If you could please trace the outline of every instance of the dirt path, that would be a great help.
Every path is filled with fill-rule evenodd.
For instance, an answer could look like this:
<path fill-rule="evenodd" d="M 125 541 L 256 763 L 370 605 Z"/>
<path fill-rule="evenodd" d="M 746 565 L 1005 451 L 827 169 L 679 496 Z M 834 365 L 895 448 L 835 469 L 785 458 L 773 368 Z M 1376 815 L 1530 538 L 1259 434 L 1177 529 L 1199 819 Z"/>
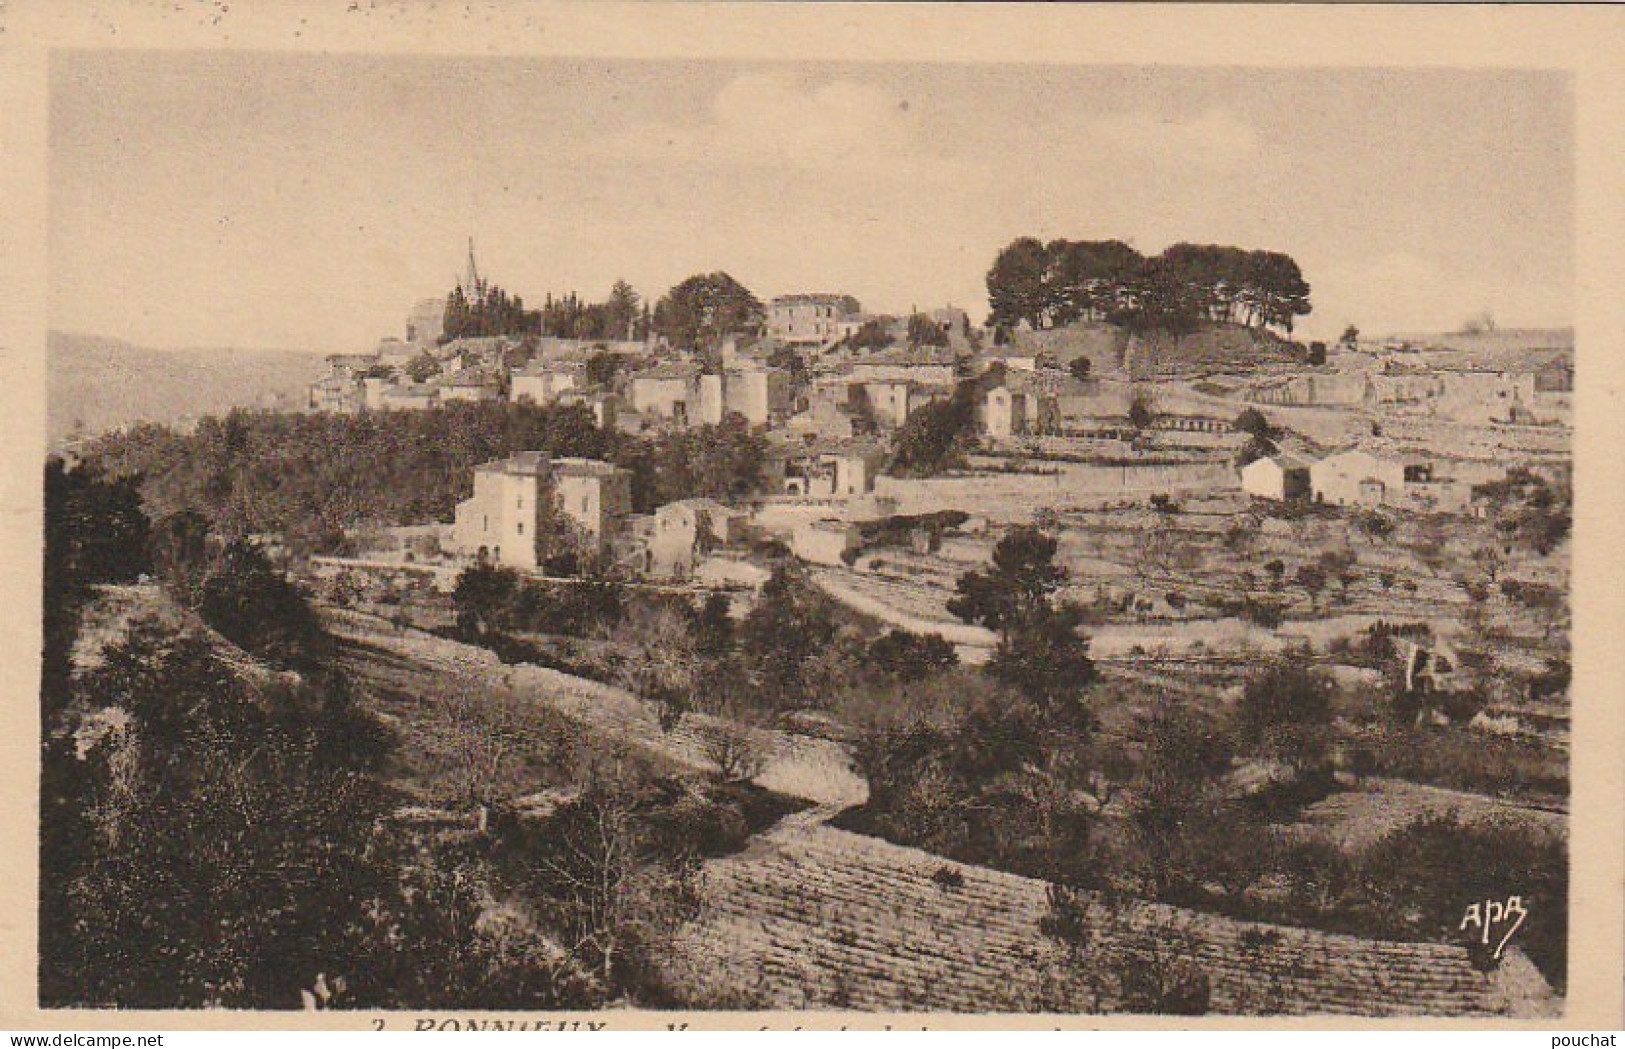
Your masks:
<path fill-rule="evenodd" d="M 1205 619 L 1176 623 L 1146 624 L 1109 624 L 1090 627 L 1091 653 L 1098 658 L 1124 659 L 1137 657 L 1135 650 L 1165 649 L 1175 653 L 1185 652 L 1198 641 L 1208 650 L 1248 649 L 1260 652 L 1275 652 L 1304 639 L 1323 646 L 1332 638 L 1356 634 L 1382 619 L 1381 615 L 1361 613 L 1325 617 L 1317 620 L 1291 620 L 1275 631 L 1261 629 L 1238 618 Z M 879 582 L 847 570 L 827 569 L 813 573 L 813 583 L 830 597 L 859 612 L 896 627 L 920 634 L 938 634 L 954 645 L 965 663 L 978 665 L 987 661 L 996 640 L 992 632 L 984 628 L 940 618 L 904 608 L 873 591 Z"/>

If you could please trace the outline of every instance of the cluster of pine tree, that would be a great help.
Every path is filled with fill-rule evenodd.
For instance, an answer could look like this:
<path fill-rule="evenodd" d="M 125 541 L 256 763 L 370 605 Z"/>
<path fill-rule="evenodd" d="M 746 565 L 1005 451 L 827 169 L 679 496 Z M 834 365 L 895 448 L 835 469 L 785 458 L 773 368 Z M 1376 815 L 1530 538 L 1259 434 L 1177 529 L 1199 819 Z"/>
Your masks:
<path fill-rule="evenodd" d="M 521 296 L 511 295 L 498 286 L 482 281 L 477 282 L 471 296 L 462 286 L 455 287 L 448 297 L 444 317 L 442 342 L 460 338 L 492 337 L 496 336 L 538 334 L 542 332 L 542 314 L 537 311 L 526 311 Z"/>
<path fill-rule="evenodd" d="M 615 341 L 620 340 L 644 340 L 649 333 L 652 321 L 649 307 L 628 282 L 618 280 L 612 287 L 608 298 L 602 303 L 586 303 L 574 291 L 556 300 L 550 293 L 541 311 L 541 332 L 546 336 L 570 339 Z"/>
<path fill-rule="evenodd" d="M 1023 321 L 1036 330 L 1063 325 L 1083 318 L 1104 320 L 1138 330 L 1164 330 L 1179 334 L 1196 330 L 1202 323 L 1235 323 L 1255 327 L 1274 327 L 1290 334 L 1296 318 L 1311 312 L 1310 289 L 1296 261 L 1284 253 L 1227 246 L 1179 243 L 1150 258 L 1121 241 L 1043 241 L 1024 236 L 1008 244 L 997 257 L 985 278 L 991 307 L 990 325 L 1008 331 Z"/>

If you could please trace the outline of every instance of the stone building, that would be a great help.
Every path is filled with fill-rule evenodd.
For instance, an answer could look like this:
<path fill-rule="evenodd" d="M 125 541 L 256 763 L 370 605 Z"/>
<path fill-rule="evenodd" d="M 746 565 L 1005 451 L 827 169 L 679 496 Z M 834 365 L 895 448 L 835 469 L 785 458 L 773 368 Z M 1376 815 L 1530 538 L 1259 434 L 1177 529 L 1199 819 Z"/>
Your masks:
<path fill-rule="evenodd" d="M 1240 468 L 1241 487 L 1249 494 L 1278 501 L 1306 499 L 1311 495 L 1311 466 L 1306 460 L 1290 454 L 1284 453 L 1257 459 Z"/>
<path fill-rule="evenodd" d="M 746 514 L 710 499 L 697 498 L 676 501 L 662 506 L 652 515 L 644 541 L 642 571 L 651 577 L 685 580 L 692 576 L 696 567 L 714 548 L 728 545 L 737 538 L 735 533 Z"/>
<path fill-rule="evenodd" d="M 857 300 L 847 295 L 825 294 L 798 294 L 778 297 L 771 302 L 766 311 L 766 331 L 769 337 L 791 345 L 822 345 L 843 337 L 853 329 L 853 322 L 862 310 Z"/>
<path fill-rule="evenodd" d="M 526 451 L 475 468 L 473 496 L 457 505 L 451 541 L 454 551 L 464 556 L 484 556 L 495 562 L 529 572 L 570 543 L 593 555 L 602 551 L 632 507 L 630 473 L 603 461 L 578 458 L 549 458 L 544 452 Z"/>
<path fill-rule="evenodd" d="M 527 400 L 537 404 L 551 403 L 567 391 L 577 389 L 585 385 L 585 366 L 572 362 L 536 361 L 512 372 L 510 396 L 513 401 Z"/>
<path fill-rule="evenodd" d="M 444 299 L 435 298 L 422 300 L 415 304 L 407 318 L 406 325 L 406 341 L 419 346 L 435 346 L 444 332 L 444 323 L 446 304 Z"/>

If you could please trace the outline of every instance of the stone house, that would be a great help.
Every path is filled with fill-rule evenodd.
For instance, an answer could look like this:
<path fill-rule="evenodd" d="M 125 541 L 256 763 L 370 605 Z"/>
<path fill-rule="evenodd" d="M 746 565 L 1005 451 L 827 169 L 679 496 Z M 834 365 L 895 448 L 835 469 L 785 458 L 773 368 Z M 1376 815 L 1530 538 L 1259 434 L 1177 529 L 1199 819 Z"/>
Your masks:
<path fill-rule="evenodd" d="M 644 541 L 642 573 L 656 578 L 689 579 L 696 567 L 712 549 L 736 541 L 740 524 L 746 517 L 745 513 L 710 499 L 697 498 L 678 501 L 661 506 L 652 516 Z"/>
<path fill-rule="evenodd" d="M 774 461 L 764 468 L 767 475 L 779 479 L 775 487 L 785 495 L 808 498 L 851 498 L 873 493 L 877 479 L 886 461 L 885 451 L 878 445 L 863 440 L 830 445 L 815 445 L 804 448 L 791 448 L 771 457 Z"/>
<path fill-rule="evenodd" d="M 863 384 L 885 382 L 909 382 L 929 386 L 952 386 L 957 380 L 955 357 L 952 351 L 939 349 L 902 349 L 883 351 L 854 359 L 848 364 L 852 381 Z"/>
<path fill-rule="evenodd" d="M 833 294 L 797 294 L 777 297 L 767 306 L 765 322 L 766 333 L 769 337 L 790 345 L 822 345 L 843 337 L 850 329 L 850 321 L 862 311 L 859 302 L 850 296 Z"/>
<path fill-rule="evenodd" d="M 1435 484 L 1431 465 L 1419 459 L 1381 456 L 1357 448 L 1327 456 L 1310 466 L 1311 491 L 1315 501 L 1341 505 L 1404 505 L 1411 496 L 1421 494 L 1426 490 L 1418 487 Z"/>
<path fill-rule="evenodd" d="M 747 358 L 742 360 L 739 366 L 725 369 L 722 378 L 723 411 L 740 414 L 750 425 L 765 425 L 788 416 L 793 406 L 790 375 L 782 369 L 758 365 Z"/>
<path fill-rule="evenodd" d="M 534 361 L 512 373 L 510 396 L 513 401 L 527 400 L 537 404 L 550 404 L 566 391 L 585 387 L 585 367 L 572 362 Z"/>
<path fill-rule="evenodd" d="M 452 535 L 452 550 L 466 557 L 485 556 L 496 563 L 533 572 L 544 558 L 559 551 L 561 530 L 580 548 L 590 553 L 600 553 L 631 511 L 631 473 L 602 461 L 578 458 L 549 458 L 544 452 L 526 451 L 475 468 L 473 496 L 457 505 Z M 555 527 L 560 517 L 565 528 Z"/>
<path fill-rule="evenodd" d="M 440 401 L 440 392 L 437 386 L 433 384 L 406 383 L 399 385 L 385 386 L 379 392 L 377 398 L 378 409 L 386 411 L 425 410 L 435 407 Z M 369 395 L 373 389 L 369 385 L 368 389 Z M 366 380 L 370 384 L 375 380 Z"/>
<path fill-rule="evenodd" d="M 1311 467 L 1308 461 L 1287 453 L 1261 457 L 1240 468 L 1241 488 L 1249 494 L 1278 501 L 1308 499 L 1311 493 Z"/>
<path fill-rule="evenodd" d="M 631 409 L 644 415 L 671 421 L 681 427 L 697 420 L 699 412 L 698 379 L 701 373 L 699 366 L 686 362 L 666 362 L 640 372 L 632 377 L 627 386 Z"/>
<path fill-rule="evenodd" d="M 861 548 L 861 530 L 856 523 L 826 518 L 803 523 L 792 531 L 791 550 L 799 559 L 827 566 L 842 566 L 850 552 Z"/>
<path fill-rule="evenodd" d="M 463 368 L 442 377 L 437 382 L 440 403 L 459 401 L 468 402 L 479 402 L 500 400 L 501 394 L 500 385 L 495 377 L 483 369 Z"/>

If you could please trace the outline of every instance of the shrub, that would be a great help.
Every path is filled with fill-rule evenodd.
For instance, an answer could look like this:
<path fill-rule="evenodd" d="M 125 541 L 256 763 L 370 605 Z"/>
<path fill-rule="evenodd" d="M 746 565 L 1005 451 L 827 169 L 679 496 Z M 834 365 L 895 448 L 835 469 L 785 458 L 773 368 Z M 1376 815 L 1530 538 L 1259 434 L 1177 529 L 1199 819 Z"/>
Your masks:
<path fill-rule="evenodd" d="M 882 677 L 906 682 L 917 681 L 958 664 L 958 657 L 953 645 L 937 634 L 920 635 L 899 629 L 894 629 L 869 643 L 868 650 L 870 668 Z"/>
<path fill-rule="evenodd" d="M 1508 894 L 1519 895 L 1529 915 L 1514 941 L 1560 992 L 1566 984 L 1568 894 L 1567 847 L 1560 837 L 1539 833 L 1508 819 L 1464 824 L 1454 816 L 1423 816 L 1382 838 L 1365 853 L 1360 864 L 1375 913 L 1378 935 L 1415 937 L 1480 947 L 1482 938 L 1477 928 L 1461 929 L 1465 903 L 1507 899 Z M 1491 948 L 1499 941 L 1492 930 Z"/>
<path fill-rule="evenodd" d="M 1329 674 L 1322 669 L 1305 665 L 1295 660 L 1281 660 L 1267 665 L 1247 679 L 1236 713 L 1239 727 L 1245 732 L 1256 733 L 1280 726 L 1327 724 L 1331 719 L 1335 685 Z"/>
<path fill-rule="evenodd" d="M 1239 613 L 1243 619 L 1265 629 L 1274 630 L 1281 626 L 1284 621 L 1284 612 L 1280 603 L 1261 601 L 1249 596 L 1241 602 Z"/>

